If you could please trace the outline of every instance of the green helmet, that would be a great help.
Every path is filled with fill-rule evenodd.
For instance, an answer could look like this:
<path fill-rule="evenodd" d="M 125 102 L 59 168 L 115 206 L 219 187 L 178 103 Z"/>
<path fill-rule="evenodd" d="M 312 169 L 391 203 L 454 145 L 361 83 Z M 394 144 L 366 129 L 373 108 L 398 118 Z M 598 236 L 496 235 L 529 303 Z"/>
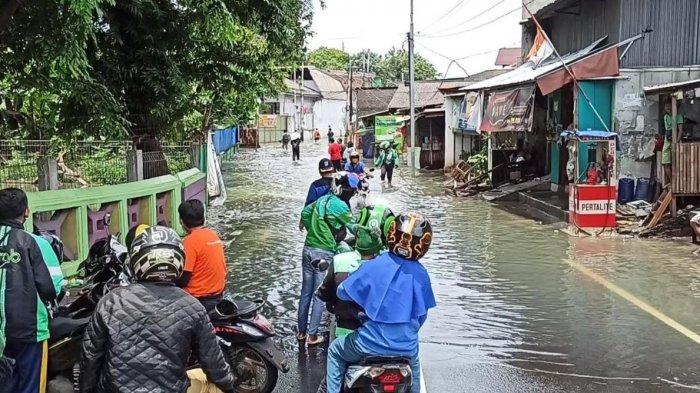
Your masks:
<path fill-rule="evenodd" d="M 384 247 L 384 244 L 381 233 L 378 227 L 371 227 L 358 225 L 356 229 L 356 240 L 355 247 L 356 251 L 360 253 L 361 256 L 373 256 L 380 253 Z"/>
<path fill-rule="evenodd" d="M 389 228 L 395 217 L 394 213 L 387 207 L 383 205 L 378 204 L 376 205 L 371 205 L 366 207 L 359 212 L 358 223 L 360 226 L 373 227 L 378 227 L 381 233 L 381 241 L 385 243 Z"/>

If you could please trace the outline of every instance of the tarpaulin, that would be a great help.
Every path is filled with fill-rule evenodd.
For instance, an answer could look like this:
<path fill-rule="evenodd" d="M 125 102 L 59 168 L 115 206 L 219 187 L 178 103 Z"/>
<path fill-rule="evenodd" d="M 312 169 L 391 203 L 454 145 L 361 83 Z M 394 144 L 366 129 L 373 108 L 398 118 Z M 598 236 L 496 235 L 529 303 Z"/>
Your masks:
<path fill-rule="evenodd" d="M 619 62 L 617 45 L 584 58 L 569 65 L 572 72 L 578 80 L 605 77 L 619 76 Z M 537 78 L 537 84 L 543 96 L 547 95 L 574 81 L 566 69 L 562 67 L 544 76 Z"/>
<path fill-rule="evenodd" d="M 469 93 L 465 99 L 464 103 L 466 111 L 459 118 L 457 128 L 459 132 L 472 135 L 477 135 L 483 118 L 483 93 Z"/>
<path fill-rule="evenodd" d="M 532 127 L 532 123 L 535 86 L 531 85 L 513 89 L 490 93 L 487 98 L 487 105 L 480 128 L 481 131 L 486 132 L 519 131 L 530 131 Z"/>

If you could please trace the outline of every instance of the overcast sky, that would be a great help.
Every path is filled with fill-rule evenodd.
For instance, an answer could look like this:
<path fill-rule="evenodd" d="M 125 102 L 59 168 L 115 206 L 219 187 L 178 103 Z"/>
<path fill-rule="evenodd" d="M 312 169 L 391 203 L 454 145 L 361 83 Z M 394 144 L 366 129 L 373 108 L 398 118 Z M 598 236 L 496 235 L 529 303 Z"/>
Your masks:
<path fill-rule="evenodd" d="M 416 52 L 430 60 L 441 74 L 445 74 L 449 66 L 448 77 L 464 76 L 464 71 L 448 59 L 459 59 L 459 64 L 470 73 L 496 68 L 494 64 L 498 49 L 502 47 L 520 47 L 521 0 L 415 0 Z M 322 10 L 317 1 L 313 27 L 315 34 L 309 41 L 310 49 L 322 46 L 341 48 L 353 53 L 368 49 L 382 54 L 392 47 L 405 47 L 406 37 L 409 27 L 409 0 L 325 0 L 326 8 Z"/>

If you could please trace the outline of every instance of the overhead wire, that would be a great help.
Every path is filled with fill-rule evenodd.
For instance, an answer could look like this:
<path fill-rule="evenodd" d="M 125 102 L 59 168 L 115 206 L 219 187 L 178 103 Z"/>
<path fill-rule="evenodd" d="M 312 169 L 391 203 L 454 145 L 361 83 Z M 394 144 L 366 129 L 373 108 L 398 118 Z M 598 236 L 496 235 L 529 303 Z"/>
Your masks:
<path fill-rule="evenodd" d="M 497 3 L 479 13 L 459 22 L 460 23 L 437 31 L 433 34 L 441 34 L 460 27 L 467 23 L 468 23 L 474 20 L 491 11 L 503 3 L 508 0 L 499 0 Z M 421 35 L 425 37 L 430 37 L 433 35 L 430 34 L 426 35 Z"/>
<path fill-rule="evenodd" d="M 450 14 L 454 11 L 461 6 L 465 4 L 465 2 L 472 1 L 470 0 L 459 0 L 454 6 L 449 9 L 439 17 L 425 27 L 421 29 L 418 33 L 419 34 L 423 31 L 427 30 L 433 26 L 437 23 L 441 21 Z"/>

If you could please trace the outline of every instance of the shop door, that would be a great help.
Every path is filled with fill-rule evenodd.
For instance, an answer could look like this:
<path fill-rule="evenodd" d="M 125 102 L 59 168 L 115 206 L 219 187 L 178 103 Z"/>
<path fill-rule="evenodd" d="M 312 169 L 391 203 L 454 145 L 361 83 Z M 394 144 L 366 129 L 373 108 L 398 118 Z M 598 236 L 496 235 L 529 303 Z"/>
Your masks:
<path fill-rule="evenodd" d="M 612 130 L 612 105 L 613 81 L 607 80 L 601 81 L 579 81 L 580 87 L 590 99 L 593 106 L 605 123 L 605 125 L 599 120 L 591 106 L 587 101 L 584 95 L 580 90 L 578 93 L 578 130 L 594 130 L 601 131 Z"/>

